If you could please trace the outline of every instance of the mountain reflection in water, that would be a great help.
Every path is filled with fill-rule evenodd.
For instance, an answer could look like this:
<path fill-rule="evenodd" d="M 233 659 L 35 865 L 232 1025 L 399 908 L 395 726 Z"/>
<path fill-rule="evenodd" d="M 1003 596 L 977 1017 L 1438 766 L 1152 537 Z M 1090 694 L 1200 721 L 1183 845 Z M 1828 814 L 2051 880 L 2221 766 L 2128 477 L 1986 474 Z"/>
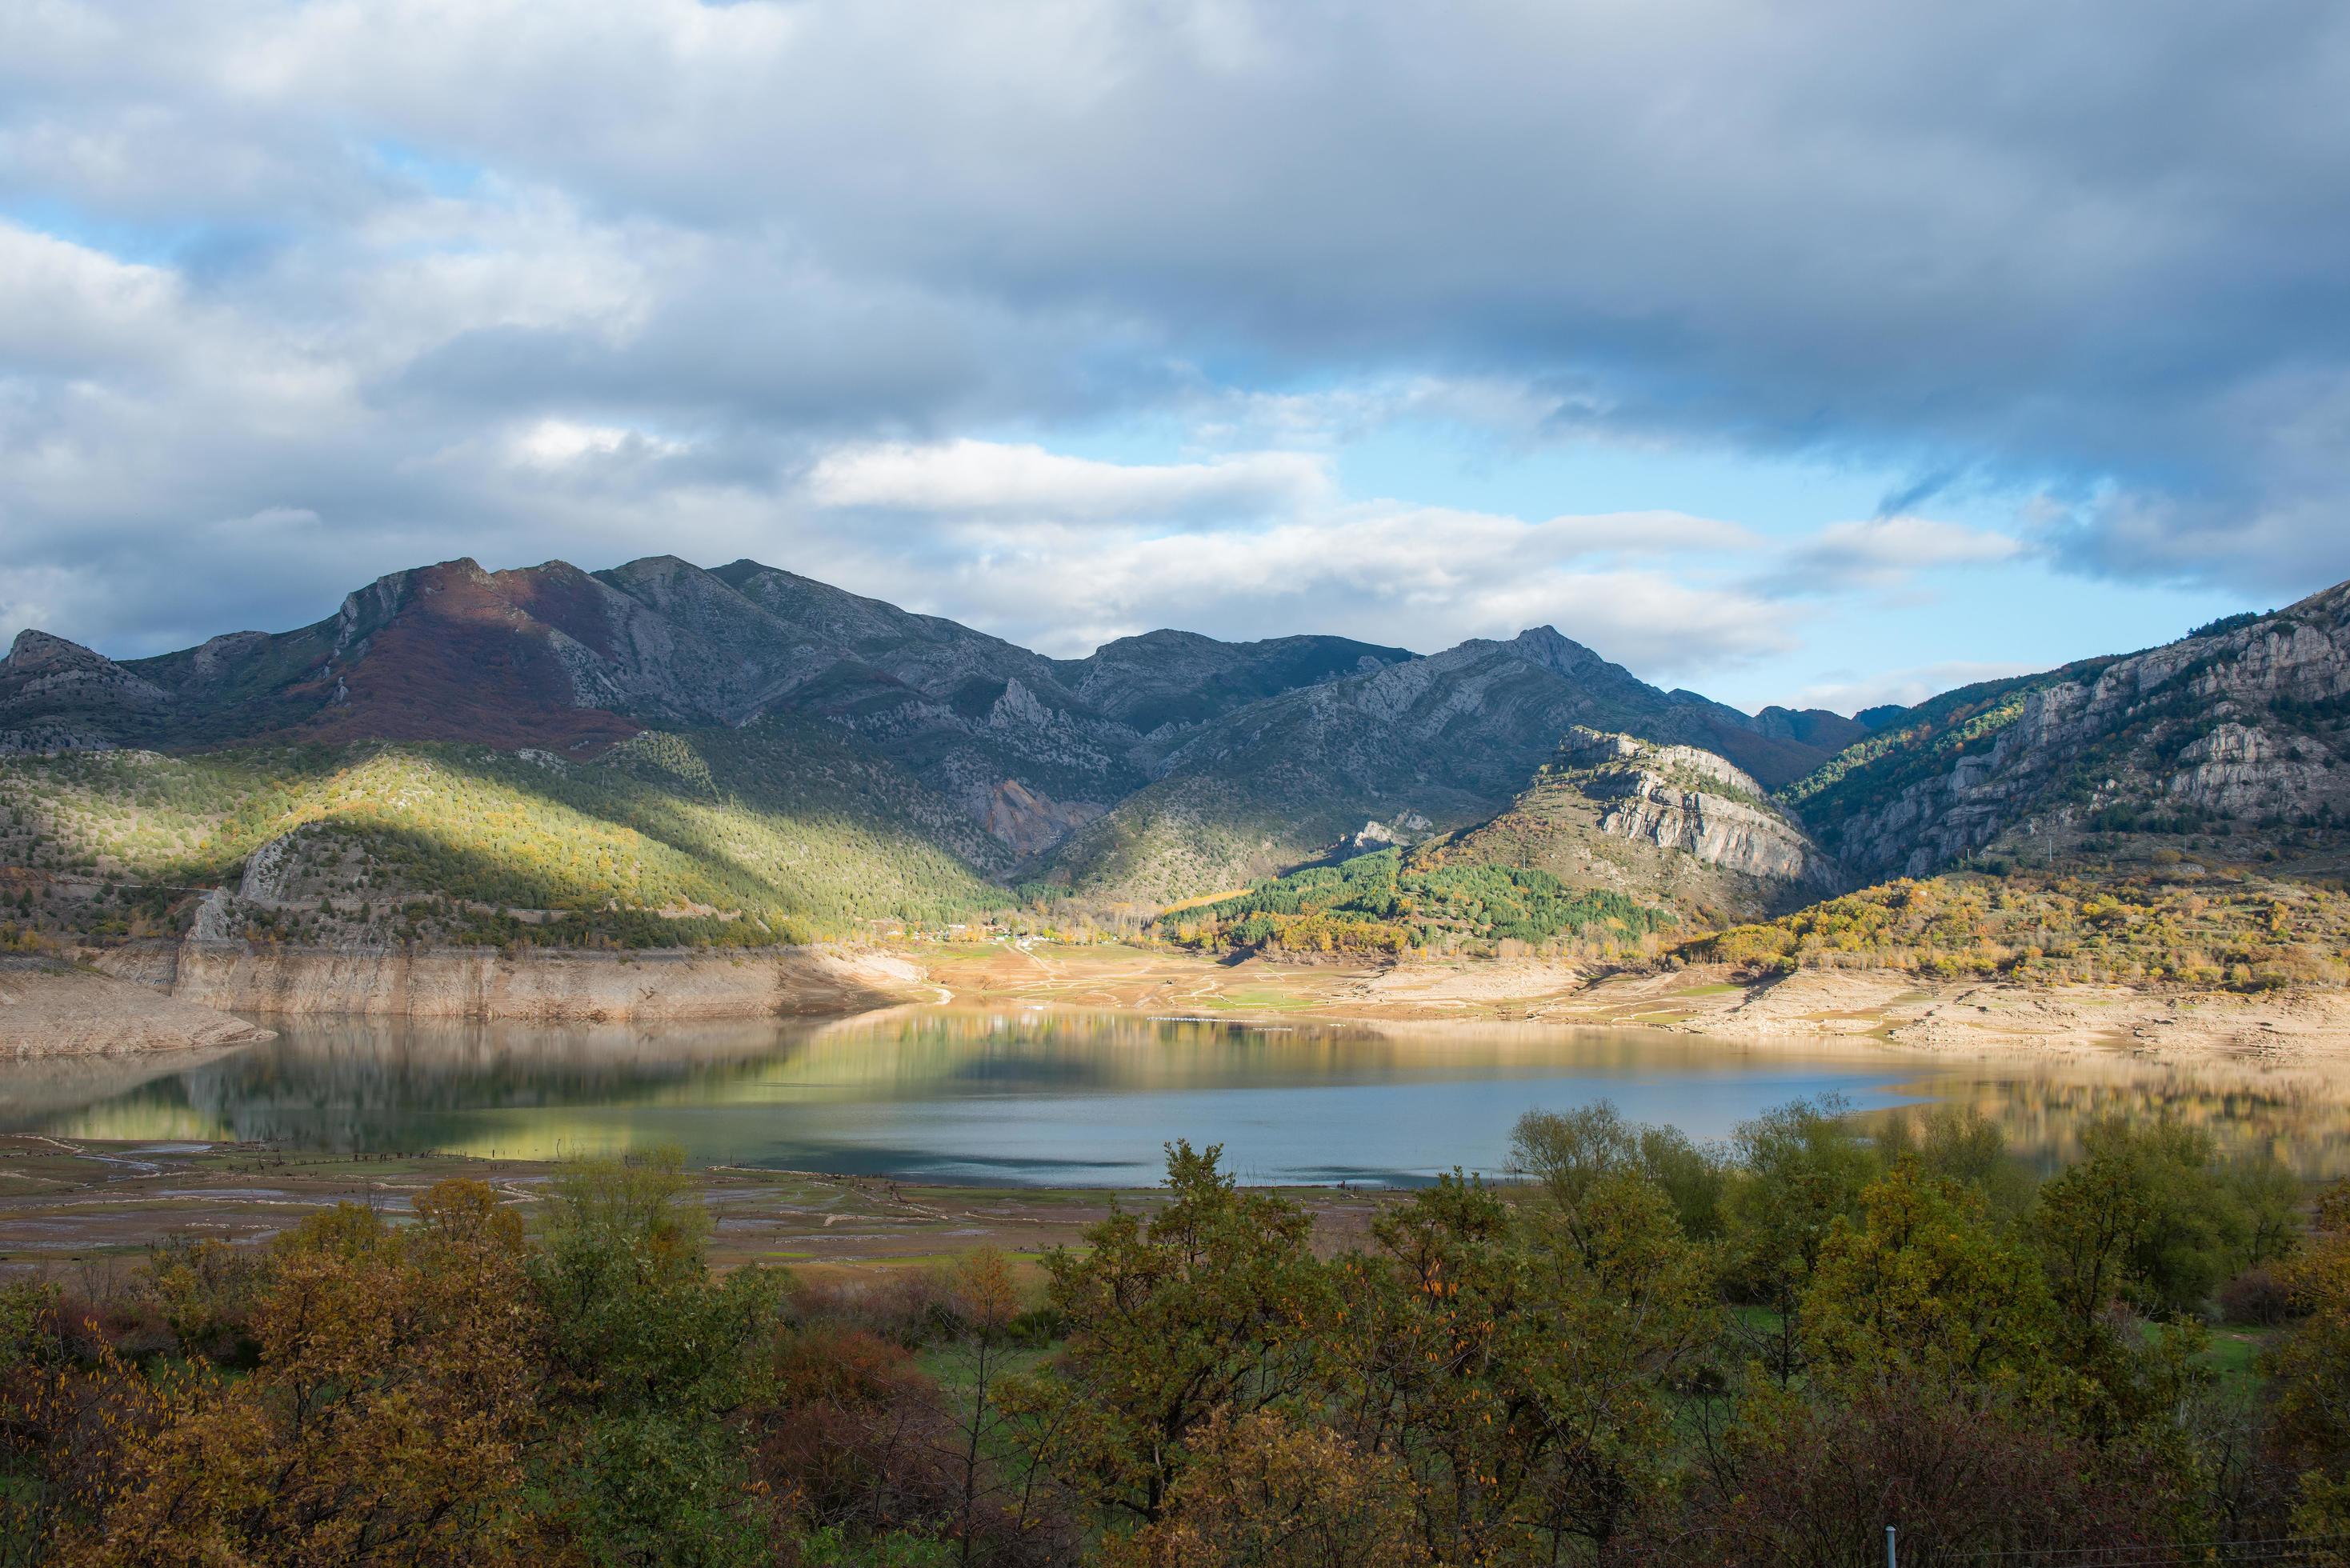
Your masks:
<path fill-rule="evenodd" d="M 2013 1147 L 2045 1165 L 2070 1156 L 2083 1123 L 2098 1115 L 2168 1116 L 2210 1128 L 2230 1148 L 2265 1147 L 2311 1176 L 2349 1173 L 2350 1087 L 2340 1074 L 2220 1064 L 2160 1065 L 2114 1054 L 1949 1063 L 1877 1050 L 1753 1046 L 1648 1032 L 1511 1027 L 1414 1030 L 1323 1024 L 1265 1028 L 1114 1013 L 914 1008 L 835 1022 L 541 1027 L 363 1020 L 281 1020 L 278 1041 L 226 1054 L 0 1066 L 0 1127 L 59 1136 L 140 1140 L 257 1139 L 334 1151 L 449 1150 L 525 1158 L 671 1144 L 701 1161 L 1016 1184 L 1135 1184 L 1153 1180 L 1163 1141 L 1221 1142 L 1246 1180 L 1414 1182 L 1452 1168 L 1499 1170 L 1518 1114 L 1609 1098 L 1627 1116 L 1718 1138 L 1746 1116 L 1794 1097 L 1840 1092 L 1865 1111 L 1936 1101 L 1974 1106 L 2007 1127 Z"/>

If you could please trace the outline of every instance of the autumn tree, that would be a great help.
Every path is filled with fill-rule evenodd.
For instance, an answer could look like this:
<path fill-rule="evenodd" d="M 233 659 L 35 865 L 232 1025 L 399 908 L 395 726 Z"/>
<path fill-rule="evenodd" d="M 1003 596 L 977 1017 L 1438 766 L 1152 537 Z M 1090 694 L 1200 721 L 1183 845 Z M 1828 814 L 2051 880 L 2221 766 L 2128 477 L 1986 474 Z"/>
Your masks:
<path fill-rule="evenodd" d="M 1148 1523 L 1161 1516 L 1170 1486 L 1188 1462 L 1192 1436 L 1219 1410 L 1243 1417 L 1306 1392 L 1315 1371 L 1316 1342 L 1331 1322 L 1330 1271 L 1310 1251 L 1311 1219 L 1299 1205 L 1274 1195 L 1243 1190 L 1219 1167 L 1221 1146 L 1197 1150 L 1181 1140 L 1167 1147 L 1167 1203 L 1149 1218 L 1120 1206 L 1087 1231 L 1085 1251 L 1057 1250 L 1045 1259 L 1050 1300 L 1070 1324 L 1066 1349 L 1055 1370 L 1006 1383 L 1003 1397 L 1037 1461 L 1072 1490 L 1117 1515 Z"/>
<path fill-rule="evenodd" d="M 2305 1317 L 2272 1355 L 2276 1409 L 2272 1441 L 2295 1478 L 2294 1525 L 2304 1532 L 2338 1542 L 2350 1538 L 2350 1183 L 2338 1184 L 2319 1206 L 2319 1224 L 2309 1243 L 2286 1269 L 2286 1278 Z"/>
<path fill-rule="evenodd" d="M 1717 1149 L 1696 1144 L 1676 1127 L 1626 1123 L 1611 1102 L 1598 1101 L 1566 1112 L 1530 1111 L 1521 1116 L 1513 1130 L 1510 1171 L 1536 1182 L 1570 1221 L 1591 1186 L 1604 1177 L 1628 1171 L 1642 1175 L 1668 1195 L 1683 1234 L 1700 1241 L 1718 1235 L 1721 1221 L 1721 1208 L 1731 1173 Z"/>
<path fill-rule="evenodd" d="M 937 1418 L 931 1444 L 937 1468 L 945 1480 L 948 1509 L 942 1532 L 961 1567 L 1032 1555 L 1028 1549 L 1050 1550 L 1061 1521 L 1056 1511 L 1040 1506 L 1030 1468 L 1002 1463 L 1014 1447 L 1014 1421 L 1000 1399 L 1001 1386 L 1018 1361 L 1022 1294 L 1003 1251 L 984 1246 L 962 1256 L 946 1273 L 944 1295 L 937 1311 L 935 1355 L 948 1376 L 948 1386 L 932 1388 Z"/>
<path fill-rule="evenodd" d="M 534 1341 L 540 1326 L 523 1278 L 523 1228 L 481 1183 L 446 1181 L 419 1197 L 415 1227 L 394 1231 L 370 1210 L 348 1203 L 313 1218 L 280 1241 L 255 1318 L 261 1362 L 250 1377 L 229 1380 L 199 1363 L 150 1378 L 120 1466 L 91 1501 L 94 1527 L 67 1546 L 64 1561 L 90 1567 L 192 1563 L 390 1564 L 534 1561 L 526 1501 L 525 1445 L 539 1428 Z"/>
<path fill-rule="evenodd" d="M 1327 1428 L 1263 1410 L 1236 1419 L 1220 1411 L 1196 1435 L 1193 1461 L 1171 1487 L 1162 1516 L 1131 1535 L 1108 1539 L 1099 1558 L 1103 1568 L 1193 1568 L 1211 1563 L 1234 1568 L 1422 1568 L 1432 1562 L 1418 1539 L 1408 1481 L 1391 1457 L 1363 1453 Z"/>
<path fill-rule="evenodd" d="M 1803 1297 L 1801 1314 L 1806 1356 L 1814 1368 L 1848 1386 L 1873 1381 L 1930 1386 L 1952 1392 L 1979 1389 L 2028 1400 L 2055 1397 L 2063 1371 L 2054 1354 L 2054 1307 L 2039 1261 L 2023 1242 L 1993 1228 L 1977 1190 L 1929 1174 L 1917 1155 L 1906 1155 L 1861 1194 L 1859 1218 L 1835 1220 Z"/>
<path fill-rule="evenodd" d="M 2000 1125 L 1976 1109 L 1944 1106 L 1932 1107 L 1917 1119 L 1898 1116 L 1887 1118 L 1877 1130 L 1875 1142 L 1879 1159 L 1888 1168 L 1905 1156 L 1914 1158 L 1923 1173 L 1974 1190 L 1992 1221 L 2003 1224 L 2018 1220 L 2029 1208 L 2035 1189 L 2033 1174 L 2009 1150 L 2005 1133 Z"/>
<path fill-rule="evenodd" d="M 2151 1314 L 2176 1314 L 2198 1309 L 2247 1253 L 2254 1227 L 2238 1191 L 2216 1168 L 2209 1136 L 2171 1122 L 2137 1126 L 2117 1118 L 2095 1124 L 2083 1133 L 2085 1158 L 2043 1188 L 2033 1218 L 2060 1306 L 2075 1324 L 2087 1324 L 2117 1301 Z"/>
<path fill-rule="evenodd" d="M 1802 1364 L 1801 1301 L 1835 1221 L 1856 1210 L 1860 1191 L 1875 1174 L 1876 1161 L 1849 1120 L 1849 1106 L 1836 1096 L 1779 1106 L 1738 1127 L 1732 1140 L 1737 1173 L 1722 1201 L 1731 1279 L 1742 1294 L 1765 1310 L 1761 1321 L 1746 1320 L 1771 1370 L 1783 1379 L 1793 1377 Z"/>
<path fill-rule="evenodd" d="M 2014 1424 L 1972 1399 L 1877 1381 L 1832 1400 L 1767 1384 L 1752 1391 L 1732 1429 L 1700 1451 L 1682 1509 L 1647 1519 L 1637 1555 L 1641 1560 L 1710 1568 L 1872 1568 L 1885 1561 L 1884 1528 L 1897 1526 L 1904 1568 L 1938 1568 L 1982 1561 L 1984 1553 L 2099 1552 L 2122 1562 L 2166 1542 L 2168 1519 L 2137 1455 L 2106 1451 L 2045 1426 Z"/>

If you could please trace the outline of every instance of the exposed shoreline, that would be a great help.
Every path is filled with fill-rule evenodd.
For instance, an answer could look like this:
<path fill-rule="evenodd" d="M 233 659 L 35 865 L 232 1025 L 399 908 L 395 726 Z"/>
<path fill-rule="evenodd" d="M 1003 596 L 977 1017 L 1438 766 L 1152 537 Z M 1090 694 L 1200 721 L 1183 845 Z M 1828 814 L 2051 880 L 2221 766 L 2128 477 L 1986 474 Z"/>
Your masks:
<path fill-rule="evenodd" d="M 0 1056 L 73 1055 L 244 1044 L 267 1038 L 272 1018 L 388 1017 L 542 1023 L 699 1022 L 837 1014 L 937 1003 L 1056 1005 L 1235 1022 L 1330 1022 L 1423 1030 L 1452 1023 L 1640 1028 L 1732 1041 L 1916 1051 L 1921 1054 L 2111 1052 L 2314 1064 L 2350 1061 L 2350 992 L 2288 992 L 2252 995 L 2078 985 L 2046 988 L 1978 980 L 1929 981 L 1885 970 L 1810 969 L 1760 981 L 1702 966 L 1613 973 L 1539 959 L 1417 961 L 1397 965 L 1221 963 L 1150 949 L 996 941 L 877 950 L 835 947 L 604 952 L 556 950 L 303 950 L 193 941 L 129 943 L 81 953 L 84 963 L 16 958 L 0 981 Z"/>
<path fill-rule="evenodd" d="M 2039 986 L 1972 979 L 1930 981 L 1893 971 L 1805 968 L 1783 978 L 1744 981 L 1721 965 L 1596 973 L 1566 962 L 1539 959 L 1419 961 L 1393 965 L 1219 964 L 1142 949 L 1116 947 L 1029 950 L 1000 943 L 992 948 L 933 949 L 921 955 L 928 976 L 965 1002 L 1040 1002 L 1243 1020 L 1327 1021 L 1425 1029 L 1450 1022 L 1640 1028 L 1744 1043 L 1897 1048 L 1925 1054 L 2115 1052 L 2178 1058 L 2254 1058 L 2265 1063 L 2350 1064 L 2350 992 L 2287 992 L 2253 994 L 2085 985 Z"/>
<path fill-rule="evenodd" d="M 919 972 L 883 955 L 824 947 L 595 951 L 542 948 L 509 954 L 488 948 L 285 950 L 190 941 L 143 953 L 119 948 L 98 959 L 99 969 L 163 988 L 179 1000 L 223 1012 L 293 1016 L 377 1016 L 562 1023 L 739 1019 L 858 1011 L 903 1000 L 920 988 Z"/>
<path fill-rule="evenodd" d="M 696 1022 L 861 1012 L 933 994 L 916 967 L 885 954 L 824 948 L 598 952 L 540 950 L 508 955 L 494 950 L 304 950 L 192 940 L 135 942 L 79 952 L 77 963 L 59 958 L 14 958 L 0 977 L 0 1056 L 39 1057 L 124 1054 L 256 1043 L 272 1037 L 268 1021 L 293 1018 L 372 1017 L 562 1023 Z"/>
<path fill-rule="evenodd" d="M 169 1050 L 202 1050 L 261 1043 L 274 1037 L 273 1032 L 246 1019 L 184 1002 L 153 989 L 55 959 L 13 956 L 0 959 L 0 1060 L 101 1056 Z"/>

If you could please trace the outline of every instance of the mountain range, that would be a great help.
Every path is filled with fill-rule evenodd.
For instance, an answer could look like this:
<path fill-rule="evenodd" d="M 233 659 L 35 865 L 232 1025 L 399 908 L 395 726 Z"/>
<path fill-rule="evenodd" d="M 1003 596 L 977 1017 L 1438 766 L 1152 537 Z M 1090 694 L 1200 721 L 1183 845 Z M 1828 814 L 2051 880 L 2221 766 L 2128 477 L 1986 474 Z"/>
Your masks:
<path fill-rule="evenodd" d="M 0 670 L 0 860 L 105 876 L 216 877 L 241 868 L 268 829 L 317 833 L 357 809 L 344 778 L 397 751 L 480 819 L 466 886 L 491 887 L 502 790 L 556 844 L 558 807 L 676 857 L 629 847 L 619 858 L 651 880 L 599 895 L 602 905 L 758 909 L 760 918 L 876 919 L 984 905 L 991 888 L 1153 909 L 1394 842 L 1445 843 L 1451 857 L 1549 868 L 1723 918 L 1786 909 L 1842 889 L 1999 856 L 2076 858 L 2128 845 L 2215 843 L 2312 877 L 2333 876 L 2350 813 L 2350 587 L 2210 627 L 2165 647 L 1954 691 L 1911 708 L 1746 713 L 1689 691 L 1660 691 L 1547 626 L 1429 654 L 1320 635 L 1239 643 L 1161 629 L 1066 660 L 748 560 L 710 570 L 659 556 L 592 574 L 562 563 L 492 573 L 465 559 L 392 574 L 348 595 L 334 616 L 289 632 L 235 631 L 164 656 L 118 661 L 37 629 L 21 632 Z M 414 847 L 435 830 L 369 797 L 372 867 L 454 865 Z M 123 805 L 106 758 L 151 758 L 146 814 Z M 607 884 L 542 869 L 526 892 L 563 908 Z M 159 834 L 162 777 L 182 822 Z"/>

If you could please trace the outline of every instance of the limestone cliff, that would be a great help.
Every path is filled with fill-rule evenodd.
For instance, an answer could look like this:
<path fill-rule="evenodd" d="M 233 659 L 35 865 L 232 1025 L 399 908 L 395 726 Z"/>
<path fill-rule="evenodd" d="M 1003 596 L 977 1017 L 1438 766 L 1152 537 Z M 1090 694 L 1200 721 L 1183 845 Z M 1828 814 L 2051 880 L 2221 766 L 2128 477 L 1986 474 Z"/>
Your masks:
<path fill-rule="evenodd" d="M 717 1020 L 850 1012 L 931 995 L 913 966 L 885 956 L 820 948 L 629 953 L 390 948 L 301 949 L 192 937 L 181 944 L 130 944 L 100 953 L 96 964 L 105 974 L 160 991 L 189 1007 L 268 1016 L 345 1015 L 562 1023 Z"/>
<path fill-rule="evenodd" d="M 1835 885 L 1838 872 L 1795 824 L 1771 803 L 1758 782 L 1724 758 L 1698 747 L 1653 743 L 1627 735 L 1579 725 L 1569 732 L 1555 755 L 1507 809 L 1482 825 L 1418 852 L 1425 857 L 1546 869 L 1571 887 L 1608 888 L 1696 918 L 1742 918 L 1793 906 Z"/>
<path fill-rule="evenodd" d="M 2241 856 L 2330 848 L 2350 812 L 2350 585 L 2262 617 L 2248 618 L 2135 656 L 2090 661 L 2043 676 L 1954 693 L 1783 794 L 1860 879 L 1925 873 L 1985 852 L 2038 859 L 2062 857 L 2087 841 L 2148 835 L 2224 837 Z"/>
<path fill-rule="evenodd" d="M 1599 805 L 1598 831 L 1688 854 L 1701 863 L 1766 882 L 1822 887 L 1834 879 L 1830 868 L 1801 830 L 1768 801 L 1763 786 L 1724 759 L 1691 746 L 1658 746 L 1628 737 L 1578 728 L 1562 748 L 1556 768 L 1581 794 Z"/>

